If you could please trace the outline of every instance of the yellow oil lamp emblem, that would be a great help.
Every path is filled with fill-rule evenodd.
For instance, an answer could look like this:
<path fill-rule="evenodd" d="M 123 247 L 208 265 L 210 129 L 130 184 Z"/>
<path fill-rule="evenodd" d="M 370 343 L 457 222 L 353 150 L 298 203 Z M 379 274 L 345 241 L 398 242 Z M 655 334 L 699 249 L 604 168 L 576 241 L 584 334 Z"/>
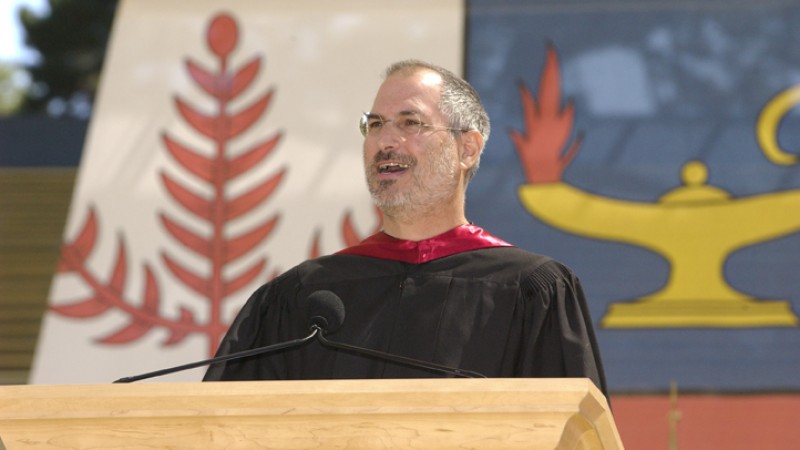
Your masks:
<path fill-rule="evenodd" d="M 600 323 L 606 328 L 706 327 L 754 327 L 797 326 L 800 321 L 787 300 L 754 298 L 731 287 L 724 277 L 724 263 L 732 253 L 743 248 L 800 232 L 800 189 L 735 198 L 723 189 L 708 184 L 708 169 L 702 161 L 688 161 L 682 168 L 680 186 L 666 193 L 653 203 L 628 201 L 601 196 L 581 190 L 562 181 L 562 174 L 577 151 L 581 137 L 568 146 L 575 110 L 571 103 L 561 105 L 559 72 L 555 51 L 550 47 L 539 87 L 538 99 L 524 86 L 520 86 L 525 130 L 511 132 L 511 138 L 519 155 L 528 183 L 519 187 L 518 194 L 522 204 L 536 218 L 560 230 L 597 239 L 626 243 L 645 248 L 659 254 L 669 263 L 670 271 L 667 281 L 661 289 L 642 298 L 612 304 Z M 782 92 L 766 104 L 757 122 L 756 133 L 763 152 L 772 163 L 792 166 L 800 160 L 798 156 L 778 147 L 776 136 L 781 119 L 800 102 L 800 86 Z"/>

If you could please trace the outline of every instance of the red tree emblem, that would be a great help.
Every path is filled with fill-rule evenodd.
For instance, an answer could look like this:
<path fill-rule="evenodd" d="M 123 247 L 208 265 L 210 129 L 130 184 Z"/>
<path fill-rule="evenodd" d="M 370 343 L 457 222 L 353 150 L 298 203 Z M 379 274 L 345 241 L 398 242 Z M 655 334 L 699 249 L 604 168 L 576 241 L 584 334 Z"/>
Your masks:
<path fill-rule="evenodd" d="M 238 111 L 231 111 L 230 103 L 241 95 L 255 80 L 261 65 L 261 57 L 255 57 L 235 71 L 228 68 L 228 58 L 238 43 L 238 27 L 231 15 L 221 14 L 213 17 L 206 34 L 208 47 L 218 60 L 217 69 L 209 70 L 190 60 L 185 63 L 192 80 L 215 102 L 215 112 L 203 113 L 179 98 L 174 99 L 180 115 L 192 129 L 213 143 L 214 152 L 211 156 L 182 144 L 165 132 L 162 137 L 165 148 L 182 169 L 208 187 L 205 194 L 183 185 L 168 173 L 161 173 L 161 180 L 170 198 L 197 219 L 206 230 L 198 232 L 163 211 L 159 218 L 170 237 L 208 263 L 208 271 L 197 272 L 166 251 L 161 252 L 162 261 L 174 277 L 205 300 L 209 311 L 207 320 L 200 323 L 189 308 L 181 307 L 177 319 L 162 315 L 158 282 L 149 264 L 144 263 L 145 283 L 141 301 L 135 302 L 125 298 L 127 267 L 125 240 L 120 235 L 116 260 L 108 280 L 103 280 L 89 270 L 86 263 L 95 246 L 98 228 L 97 215 L 92 207 L 77 239 L 63 245 L 58 271 L 76 273 L 91 290 L 89 297 L 67 305 L 52 306 L 52 310 L 64 316 L 82 318 L 100 315 L 112 308 L 125 314 L 128 323 L 98 341 L 107 344 L 131 343 L 155 328 L 168 330 L 168 338 L 162 345 L 175 345 L 191 334 L 201 334 L 207 338 L 209 354 L 213 354 L 228 325 L 222 318 L 223 303 L 243 288 L 263 275 L 267 262 L 263 256 L 233 276 L 227 275 L 229 266 L 254 250 L 270 236 L 278 220 L 276 215 L 239 234 L 233 234 L 229 226 L 268 200 L 283 179 L 287 169 L 282 169 L 267 179 L 235 196 L 230 195 L 230 182 L 260 165 L 276 147 L 281 137 L 279 133 L 243 151 L 237 151 L 230 142 L 246 132 L 263 115 L 271 100 L 271 90 Z"/>

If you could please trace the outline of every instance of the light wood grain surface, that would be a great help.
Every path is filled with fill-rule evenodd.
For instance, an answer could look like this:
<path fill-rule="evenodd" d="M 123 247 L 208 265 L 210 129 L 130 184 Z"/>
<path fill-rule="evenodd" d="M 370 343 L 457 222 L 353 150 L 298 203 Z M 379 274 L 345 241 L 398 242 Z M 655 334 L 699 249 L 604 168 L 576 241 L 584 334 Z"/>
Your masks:
<path fill-rule="evenodd" d="M 349 380 L 115 384 L 103 385 L 40 385 L 0 387 L 0 436 L 8 449 L 164 448 L 185 449 L 213 448 L 236 449 L 261 448 L 266 449 L 447 448 L 470 449 L 514 448 L 567 449 L 621 448 L 618 434 L 604 397 L 588 379 L 413 379 L 409 380 Z"/>

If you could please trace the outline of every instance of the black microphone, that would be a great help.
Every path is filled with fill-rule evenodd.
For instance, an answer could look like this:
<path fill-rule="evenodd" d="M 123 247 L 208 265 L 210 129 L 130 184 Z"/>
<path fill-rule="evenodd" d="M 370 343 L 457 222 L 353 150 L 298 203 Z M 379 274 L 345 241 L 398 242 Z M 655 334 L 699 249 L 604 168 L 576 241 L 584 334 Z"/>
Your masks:
<path fill-rule="evenodd" d="M 442 374 L 451 375 L 467 378 L 486 378 L 486 376 L 476 372 L 447 366 L 398 355 L 328 340 L 325 336 L 328 331 L 333 332 L 337 330 L 344 321 L 345 309 L 343 302 L 335 293 L 328 291 L 317 291 L 309 296 L 309 313 L 312 329 L 316 329 L 320 332 L 315 336 L 321 344 L 327 347 L 341 350 L 360 355 L 381 359 L 416 368 L 420 368 Z M 325 326 L 330 327 L 326 330 Z"/>
<path fill-rule="evenodd" d="M 307 312 L 308 322 L 311 333 L 305 337 L 289 341 L 246 350 L 186 364 L 133 376 L 118 379 L 113 383 L 127 383 L 160 376 L 212 364 L 269 353 L 290 348 L 298 347 L 310 341 L 321 334 L 327 332 L 333 333 L 339 329 L 344 320 L 344 305 L 339 297 L 329 291 L 317 291 L 308 296 L 308 307 Z"/>
<path fill-rule="evenodd" d="M 341 298 L 331 291 L 325 290 L 321 290 L 313 293 L 308 297 L 307 311 L 308 323 L 311 328 L 317 327 L 323 334 L 334 333 L 340 328 L 345 319 L 345 308 Z"/>

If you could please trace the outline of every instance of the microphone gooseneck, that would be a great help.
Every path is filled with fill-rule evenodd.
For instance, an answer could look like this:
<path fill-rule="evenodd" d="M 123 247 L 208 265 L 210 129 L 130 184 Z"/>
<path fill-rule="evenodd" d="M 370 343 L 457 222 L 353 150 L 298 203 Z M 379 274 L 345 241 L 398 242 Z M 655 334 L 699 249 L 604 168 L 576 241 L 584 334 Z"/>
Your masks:
<path fill-rule="evenodd" d="M 488 378 L 484 375 L 477 372 L 443 365 L 389 353 L 328 340 L 324 335 L 323 331 L 316 335 L 317 340 L 324 346 L 357 354 L 363 356 L 385 360 L 419 369 L 421 368 L 433 372 L 446 375 L 451 375 L 464 378 Z"/>
<path fill-rule="evenodd" d="M 312 293 L 308 299 L 308 315 L 310 329 L 319 331 L 316 338 L 323 346 L 353 353 L 363 356 L 385 360 L 412 367 L 424 369 L 441 374 L 467 378 L 486 378 L 486 376 L 476 372 L 442 365 L 403 356 L 328 340 L 325 335 L 337 331 L 343 323 L 345 316 L 345 307 L 340 297 L 331 291 L 322 290 Z"/>
<path fill-rule="evenodd" d="M 316 291 L 309 296 L 308 321 L 310 325 L 310 333 L 302 338 L 228 354 L 190 363 L 133 376 L 125 377 L 114 381 L 113 383 L 128 383 L 160 376 L 208 365 L 259 355 L 297 347 L 305 344 L 321 334 L 329 331 L 334 332 L 340 328 L 344 318 L 344 306 L 341 299 L 330 291 Z"/>
<path fill-rule="evenodd" d="M 479 373 L 379 351 L 328 340 L 324 335 L 334 333 L 339 330 L 345 319 L 345 308 L 342 299 L 331 291 L 323 290 L 312 293 L 308 298 L 307 309 L 307 322 L 311 332 L 305 337 L 284 342 L 236 352 L 186 364 L 133 376 L 118 379 L 113 383 L 127 383 L 169 374 L 198 367 L 299 347 L 315 339 L 323 346 L 356 354 L 362 356 L 380 359 L 412 367 L 419 368 L 442 374 L 468 378 L 487 378 Z"/>
<path fill-rule="evenodd" d="M 199 367 L 242 358 L 273 352 L 289 348 L 297 347 L 310 341 L 320 334 L 320 328 L 314 328 L 309 335 L 305 337 L 289 341 L 233 353 L 199 361 L 146 373 L 139 375 L 121 378 L 112 383 L 127 383 L 169 374 Z"/>

